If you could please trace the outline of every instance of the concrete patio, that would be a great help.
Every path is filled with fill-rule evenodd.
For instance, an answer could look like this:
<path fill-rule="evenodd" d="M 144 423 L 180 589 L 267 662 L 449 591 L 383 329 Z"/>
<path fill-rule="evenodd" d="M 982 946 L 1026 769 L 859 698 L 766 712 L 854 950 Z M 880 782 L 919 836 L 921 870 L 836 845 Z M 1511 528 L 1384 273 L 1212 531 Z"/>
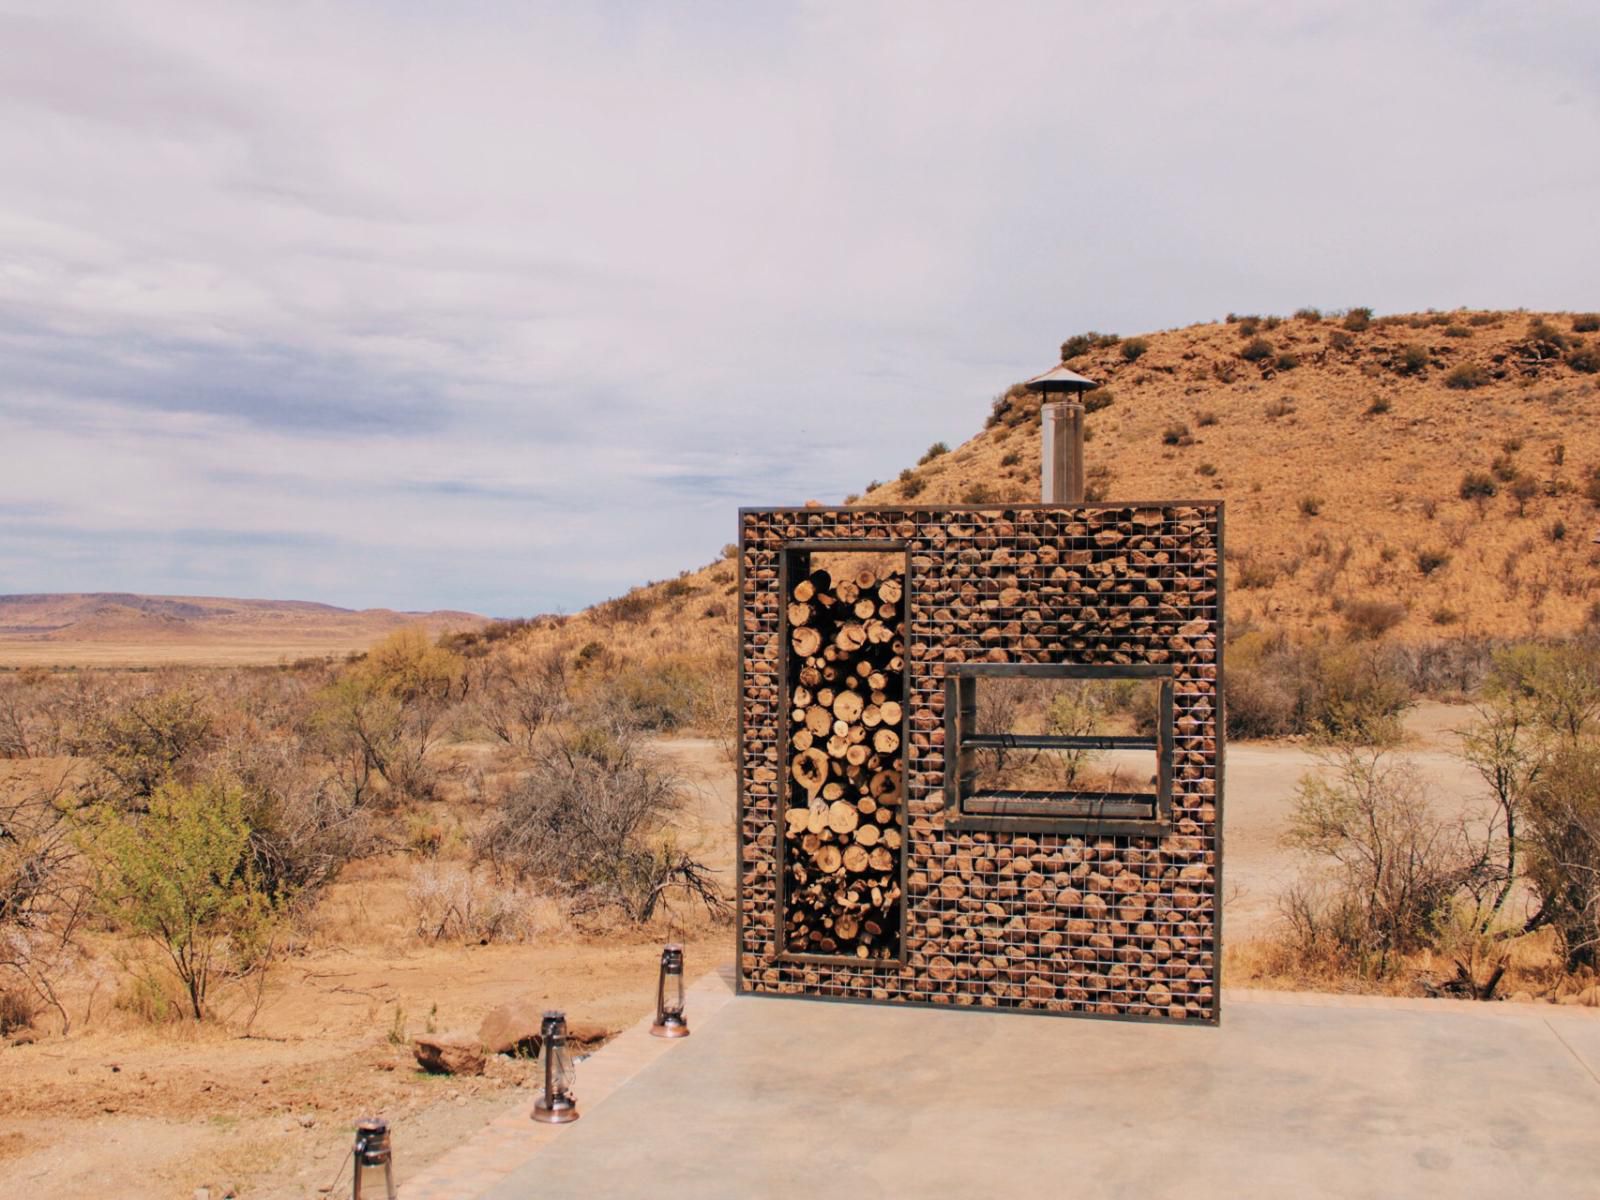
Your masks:
<path fill-rule="evenodd" d="M 1185 1027 L 960 1010 L 917 1010 L 730 995 L 727 979 L 711 975 L 690 994 L 694 1037 L 674 1044 L 649 1039 L 641 1024 L 580 1068 L 577 1091 L 584 1119 L 561 1129 L 532 1125 L 524 1105 L 402 1190 L 405 1200 L 477 1196 L 500 1200 L 547 1200 L 559 1197 L 972 1197 L 1503 1196 L 1600 1197 L 1600 1012 L 1543 1005 L 1486 1004 L 1229 992 L 1221 1027 Z"/>

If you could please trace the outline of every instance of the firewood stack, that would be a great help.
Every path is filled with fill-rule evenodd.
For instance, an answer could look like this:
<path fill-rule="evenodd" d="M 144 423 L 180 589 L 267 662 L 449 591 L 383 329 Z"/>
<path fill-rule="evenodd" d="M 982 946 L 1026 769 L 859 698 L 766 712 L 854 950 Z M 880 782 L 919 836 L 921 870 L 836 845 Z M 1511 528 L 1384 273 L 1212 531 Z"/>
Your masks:
<path fill-rule="evenodd" d="M 881 579 L 866 569 L 836 582 L 826 570 L 816 570 L 793 586 L 787 608 L 790 641 L 789 797 L 785 812 L 785 924 L 789 951 L 877 959 L 897 957 L 900 937 L 904 616 L 904 575 L 894 571 Z"/>

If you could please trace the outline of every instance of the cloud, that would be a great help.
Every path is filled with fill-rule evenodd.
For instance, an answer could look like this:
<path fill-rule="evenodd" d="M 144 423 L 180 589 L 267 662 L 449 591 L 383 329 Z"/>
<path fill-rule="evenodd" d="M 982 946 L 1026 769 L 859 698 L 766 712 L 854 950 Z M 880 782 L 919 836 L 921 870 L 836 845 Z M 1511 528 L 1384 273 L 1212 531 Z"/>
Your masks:
<path fill-rule="evenodd" d="M 524 612 L 574 606 L 713 556 L 733 535 L 736 504 L 836 498 L 975 428 L 995 392 L 1047 364 L 1064 335 L 1089 326 L 1130 332 L 1242 312 L 1317 305 L 1594 307 L 1590 263 L 1600 258 L 1597 18 L 1592 6 L 1158 5 L 859 6 L 183 5 L 49 5 L 0 17 L 0 454 L 0 591 L 133 589 L 287 595 L 346 603 Z"/>

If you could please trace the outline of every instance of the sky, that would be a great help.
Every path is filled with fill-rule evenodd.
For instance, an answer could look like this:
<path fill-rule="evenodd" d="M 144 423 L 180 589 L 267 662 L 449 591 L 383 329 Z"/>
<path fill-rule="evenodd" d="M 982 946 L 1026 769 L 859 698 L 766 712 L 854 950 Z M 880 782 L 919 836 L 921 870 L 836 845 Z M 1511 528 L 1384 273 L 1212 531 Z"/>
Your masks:
<path fill-rule="evenodd" d="M 455 608 L 502 616 L 569 610 L 718 557 L 742 504 L 833 502 L 978 429 L 995 393 L 1053 364 L 1062 338 L 1089 328 L 1131 334 L 1248 312 L 1341 307 L 1600 309 L 1600 7 L 1592 3 L 818 3 L 814 4 L 0 3 L 0 592 L 125 591 L 321 600 L 350 607 Z"/>

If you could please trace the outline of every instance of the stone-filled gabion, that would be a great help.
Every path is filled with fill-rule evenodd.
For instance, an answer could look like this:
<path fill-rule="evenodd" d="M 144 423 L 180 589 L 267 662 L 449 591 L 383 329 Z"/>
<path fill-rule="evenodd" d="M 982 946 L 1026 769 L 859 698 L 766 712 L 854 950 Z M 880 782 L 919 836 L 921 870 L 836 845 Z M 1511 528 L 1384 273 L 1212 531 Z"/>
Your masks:
<path fill-rule="evenodd" d="M 1210 501 L 917 509 L 746 509 L 740 515 L 742 753 L 739 776 L 738 977 L 740 990 L 892 1002 L 978 1006 L 1212 1021 L 1218 1016 L 1221 753 L 1222 503 Z M 906 550 L 907 694 L 903 827 L 906 879 L 902 953 L 898 962 L 852 962 L 780 953 L 775 928 L 789 691 L 780 564 L 789 545 L 868 542 Z M 1170 664 L 1175 674 L 1172 825 L 1149 835 L 1099 835 L 1088 822 L 1064 832 L 996 833 L 948 829 L 944 804 L 944 675 L 947 664 L 965 662 Z"/>

